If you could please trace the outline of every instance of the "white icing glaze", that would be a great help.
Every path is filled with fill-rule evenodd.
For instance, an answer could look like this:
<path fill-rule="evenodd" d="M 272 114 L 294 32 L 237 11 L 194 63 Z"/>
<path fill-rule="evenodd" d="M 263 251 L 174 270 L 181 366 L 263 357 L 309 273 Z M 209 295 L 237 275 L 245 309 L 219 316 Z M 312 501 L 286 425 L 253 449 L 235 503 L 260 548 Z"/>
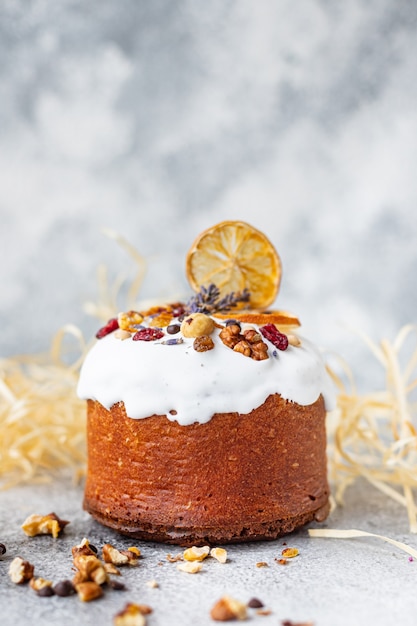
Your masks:
<path fill-rule="evenodd" d="M 127 414 L 136 420 L 155 414 L 166 414 L 169 419 L 178 421 L 182 425 L 188 425 L 195 422 L 204 423 L 210 420 L 214 413 L 232 412 L 247 413 L 261 405 L 270 394 L 278 393 L 284 398 L 302 405 L 313 404 L 322 393 L 328 410 L 333 407 L 334 394 L 320 354 L 317 348 L 305 338 L 301 338 L 301 346 L 296 347 L 290 346 L 284 351 L 277 350 L 268 340 L 263 339 L 268 345 L 269 359 L 256 361 L 232 350 L 224 345 L 219 337 L 219 330 L 215 329 L 211 336 L 215 344 L 215 349 L 201 353 L 194 350 L 193 339 L 183 338 L 184 342 L 179 345 L 165 345 L 160 342 L 174 337 L 168 334 L 160 341 L 135 341 L 131 339 L 121 340 L 111 334 L 97 341 L 87 355 L 81 370 L 77 393 L 81 399 L 98 400 L 106 409 L 123 400 Z M 169 411 L 177 411 L 174 416 Z"/>

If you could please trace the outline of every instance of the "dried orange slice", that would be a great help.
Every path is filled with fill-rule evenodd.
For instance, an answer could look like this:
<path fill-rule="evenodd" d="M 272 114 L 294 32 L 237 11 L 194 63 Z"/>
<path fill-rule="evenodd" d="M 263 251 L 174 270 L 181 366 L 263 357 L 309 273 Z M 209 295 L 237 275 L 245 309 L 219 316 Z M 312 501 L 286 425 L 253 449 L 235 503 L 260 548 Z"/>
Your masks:
<path fill-rule="evenodd" d="M 299 319 L 289 312 L 277 310 L 265 311 L 242 310 L 237 312 L 232 311 L 228 313 L 215 313 L 214 316 L 220 319 L 230 319 L 232 318 L 244 323 L 249 323 L 256 324 L 260 326 L 270 323 L 274 324 L 278 327 L 298 327 L 301 325 Z"/>
<path fill-rule="evenodd" d="M 207 287 L 211 284 L 215 284 L 220 291 L 221 297 L 233 292 L 243 291 L 246 287 L 250 293 L 249 303 L 251 307 L 262 309 L 268 307 L 275 299 L 279 288 L 281 277 L 281 261 L 274 247 L 264 234 L 245 222 L 237 221 L 224 221 L 206 230 L 197 237 L 187 255 L 186 262 L 186 274 L 192 288 L 198 292 L 202 286 Z"/>

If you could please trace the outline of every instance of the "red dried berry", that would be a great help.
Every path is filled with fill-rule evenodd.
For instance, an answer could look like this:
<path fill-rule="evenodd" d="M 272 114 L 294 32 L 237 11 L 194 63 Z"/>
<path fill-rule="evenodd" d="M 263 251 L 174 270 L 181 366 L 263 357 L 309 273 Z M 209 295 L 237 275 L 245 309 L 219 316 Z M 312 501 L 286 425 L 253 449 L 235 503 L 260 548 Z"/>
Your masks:
<path fill-rule="evenodd" d="M 100 339 L 113 332 L 119 328 L 118 320 L 117 318 L 113 318 L 108 321 L 106 325 L 99 329 L 95 335 L 97 339 Z"/>
<path fill-rule="evenodd" d="M 262 335 L 268 340 L 277 348 L 283 351 L 288 348 L 288 340 L 287 336 L 279 331 L 274 324 L 268 324 L 259 328 Z"/>
<path fill-rule="evenodd" d="M 161 338 L 164 336 L 164 332 L 158 328 L 143 328 L 138 331 L 133 335 L 132 340 L 137 341 L 139 340 L 144 341 L 153 341 Z"/>

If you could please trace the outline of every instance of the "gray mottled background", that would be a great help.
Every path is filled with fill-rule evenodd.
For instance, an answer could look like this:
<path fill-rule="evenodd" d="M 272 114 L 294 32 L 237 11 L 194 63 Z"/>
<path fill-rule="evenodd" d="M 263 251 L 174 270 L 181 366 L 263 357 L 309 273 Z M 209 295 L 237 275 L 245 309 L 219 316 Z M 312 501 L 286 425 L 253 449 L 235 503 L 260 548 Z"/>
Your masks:
<path fill-rule="evenodd" d="M 46 350 L 56 329 L 69 322 L 76 323 L 88 337 L 98 324 L 83 311 L 83 304 L 97 295 L 96 266 L 107 264 L 113 277 L 122 271 L 133 272 L 131 259 L 119 245 L 102 234 L 102 227 L 112 228 L 129 240 L 148 260 L 148 272 L 140 297 L 149 298 L 189 294 L 183 270 L 185 254 L 196 234 L 222 219 L 244 219 L 266 232 L 277 247 L 285 270 L 276 306 L 297 312 L 306 330 L 319 344 L 346 356 L 362 381 L 371 375 L 368 351 L 346 328 L 359 328 L 374 339 L 393 338 L 402 325 L 416 320 L 417 226 L 417 2 L 402 0 L 299 1 L 199 0 L 88 0 L 0 0 L 0 299 L 1 355 Z"/>

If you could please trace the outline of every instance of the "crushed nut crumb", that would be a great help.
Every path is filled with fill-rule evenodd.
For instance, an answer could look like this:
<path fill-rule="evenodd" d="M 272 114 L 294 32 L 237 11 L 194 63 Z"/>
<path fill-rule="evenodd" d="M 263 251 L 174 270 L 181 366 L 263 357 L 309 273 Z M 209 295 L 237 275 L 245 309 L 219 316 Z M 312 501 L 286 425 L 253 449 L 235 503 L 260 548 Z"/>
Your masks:
<path fill-rule="evenodd" d="M 223 548 L 217 547 L 215 547 L 210 550 L 210 556 L 214 558 L 219 562 L 223 564 L 226 563 L 227 559 L 227 551 Z"/>
<path fill-rule="evenodd" d="M 282 556 L 285 558 L 292 558 L 296 557 L 299 553 L 299 551 L 297 548 L 293 548 L 289 547 L 282 550 Z"/>
<path fill-rule="evenodd" d="M 145 626 L 146 620 L 144 615 L 141 610 L 141 606 L 133 603 L 128 603 L 120 612 L 115 615 L 113 620 L 114 626 Z"/>
<path fill-rule="evenodd" d="M 246 605 L 239 601 L 231 597 L 226 595 L 215 603 L 210 612 L 211 618 L 216 621 L 222 621 L 243 620 L 247 619 L 247 612 Z"/>
<path fill-rule="evenodd" d="M 193 546 L 193 547 L 186 549 L 183 554 L 184 561 L 202 561 L 208 556 L 210 551 L 210 547 L 208 546 L 199 547 Z"/>
<path fill-rule="evenodd" d="M 201 571 L 202 567 L 201 563 L 197 561 L 188 561 L 186 562 L 178 563 L 177 565 L 177 569 L 184 572 L 192 574 L 195 574 Z"/>

